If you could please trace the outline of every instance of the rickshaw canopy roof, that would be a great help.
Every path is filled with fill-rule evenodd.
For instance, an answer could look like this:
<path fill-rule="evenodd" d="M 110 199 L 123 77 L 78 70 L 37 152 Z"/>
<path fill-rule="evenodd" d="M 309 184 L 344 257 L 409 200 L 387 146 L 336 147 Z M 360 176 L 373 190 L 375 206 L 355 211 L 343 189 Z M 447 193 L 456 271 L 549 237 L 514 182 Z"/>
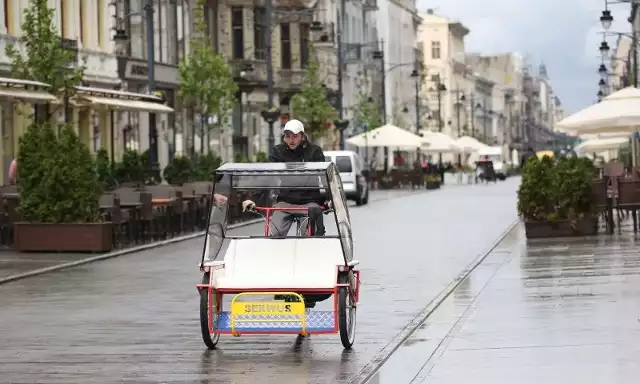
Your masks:
<path fill-rule="evenodd" d="M 219 167 L 215 172 L 219 174 L 257 175 L 265 176 L 270 175 L 296 174 L 317 175 L 326 175 L 327 172 L 332 173 L 335 169 L 335 165 L 330 162 L 301 162 L 297 163 L 227 163 Z"/>

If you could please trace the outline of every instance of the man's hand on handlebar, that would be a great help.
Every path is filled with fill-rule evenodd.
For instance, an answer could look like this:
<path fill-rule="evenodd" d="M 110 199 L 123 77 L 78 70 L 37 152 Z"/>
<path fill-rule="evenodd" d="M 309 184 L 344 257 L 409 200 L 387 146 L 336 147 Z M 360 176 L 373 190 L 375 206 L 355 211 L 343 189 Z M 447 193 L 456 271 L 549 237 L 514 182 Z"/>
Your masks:
<path fill-rule="evenodd" d="M 249 211 L 253 211 L 255 208 L 255 202 L 251 200 L 244 200 L 242 204 L 243 212 Z"/>

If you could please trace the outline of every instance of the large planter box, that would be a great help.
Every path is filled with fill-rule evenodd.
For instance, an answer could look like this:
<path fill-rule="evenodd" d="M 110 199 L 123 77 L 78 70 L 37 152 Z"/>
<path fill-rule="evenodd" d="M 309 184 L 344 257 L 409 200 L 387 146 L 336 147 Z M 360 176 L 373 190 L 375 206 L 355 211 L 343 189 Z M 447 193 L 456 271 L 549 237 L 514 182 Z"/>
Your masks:
<path fill-rule="evenodd" d="M 525 220 L 525 230 L 527 238 L 538 238 L 561 237 L 582 236 L 595 235 L 598 231 L 598 221 L 597 217 L 591 217 L 578 220 L 573 226 L 570 220 L 549 222 L 545 221 L 533 221 Z"/>
<path fill-rule="evenodd" d="M 69 224 L 16 222 L 14 225 L 14 248 L 19 251 L 48 252 L 107 252 L 113 250 L 113 227 L 111 222 Z"/>
<path fill-rule="evenodd" d="M 426 189 L 430 190 L 435 189 L 439 189 L 441 186 L 441 182 L 439 181 L 428 181 L 424 184 L 426 185 Z"/>

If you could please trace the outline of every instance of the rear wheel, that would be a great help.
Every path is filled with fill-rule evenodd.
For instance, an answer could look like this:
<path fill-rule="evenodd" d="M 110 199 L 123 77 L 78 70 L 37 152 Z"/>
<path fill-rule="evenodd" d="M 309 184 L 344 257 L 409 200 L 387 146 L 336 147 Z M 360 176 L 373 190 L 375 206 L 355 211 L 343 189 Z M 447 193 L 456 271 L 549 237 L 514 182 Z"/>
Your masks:
<path fill-rule="evenodd" d="M 207 288 L 200 289 L 200 321 L 202 337 L 205 344 L 209 349 L 215 349 L 215 348 L 219 341 L 220 334 L 211 334 L 209 331 L 209 297 Z M 212 292 L 211 303 L 211 314 L 213 327 L 215 327 L 217 323 L 219 315 L 219 309 L 217 301 L 217 295 Z M 202 284 L 210 284 L 210 273 L 207 272 L 203 274 Z"/>
<path fill-rule="evenodd" d="M 338 316 L 340 337 L 342 344 L 345 349 L 350 349 L 355 341 L 356 313 L 356 304 L 354 298 L 354 290 L 346 287 L 340 287 L 338 291 Z M 338 282 L 340 284 L 350 284 L 351 288 L 355 288 L 355 284 L 353 284 L 354 276 L 352 272 L 339 275 Z"/>

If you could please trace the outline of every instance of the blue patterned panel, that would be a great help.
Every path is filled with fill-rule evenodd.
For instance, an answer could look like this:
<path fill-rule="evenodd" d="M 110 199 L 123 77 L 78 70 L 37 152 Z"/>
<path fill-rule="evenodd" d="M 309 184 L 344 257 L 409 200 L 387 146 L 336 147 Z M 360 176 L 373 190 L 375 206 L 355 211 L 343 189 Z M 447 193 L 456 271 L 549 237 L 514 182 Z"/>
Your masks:
<path fill-rule="evenodd" d="M 273 331 L 294 331 L 301 330 L 301 322 L 299 316 L 284 315 L 280 316 L 276 315 L 240 315 L 236 316 L 235 329 L 237 332 L 260 331 L 264 332 Z M 324 331 L 330 331 L 334 329 L 334 311 L 308 311 L 306 319 L 307 331 L 313 332 Z M 223 331 L 231 331 L 231 319 L 230 312 L 225 311 L 220 314 L 218 320 L 216 329 Z"/>

